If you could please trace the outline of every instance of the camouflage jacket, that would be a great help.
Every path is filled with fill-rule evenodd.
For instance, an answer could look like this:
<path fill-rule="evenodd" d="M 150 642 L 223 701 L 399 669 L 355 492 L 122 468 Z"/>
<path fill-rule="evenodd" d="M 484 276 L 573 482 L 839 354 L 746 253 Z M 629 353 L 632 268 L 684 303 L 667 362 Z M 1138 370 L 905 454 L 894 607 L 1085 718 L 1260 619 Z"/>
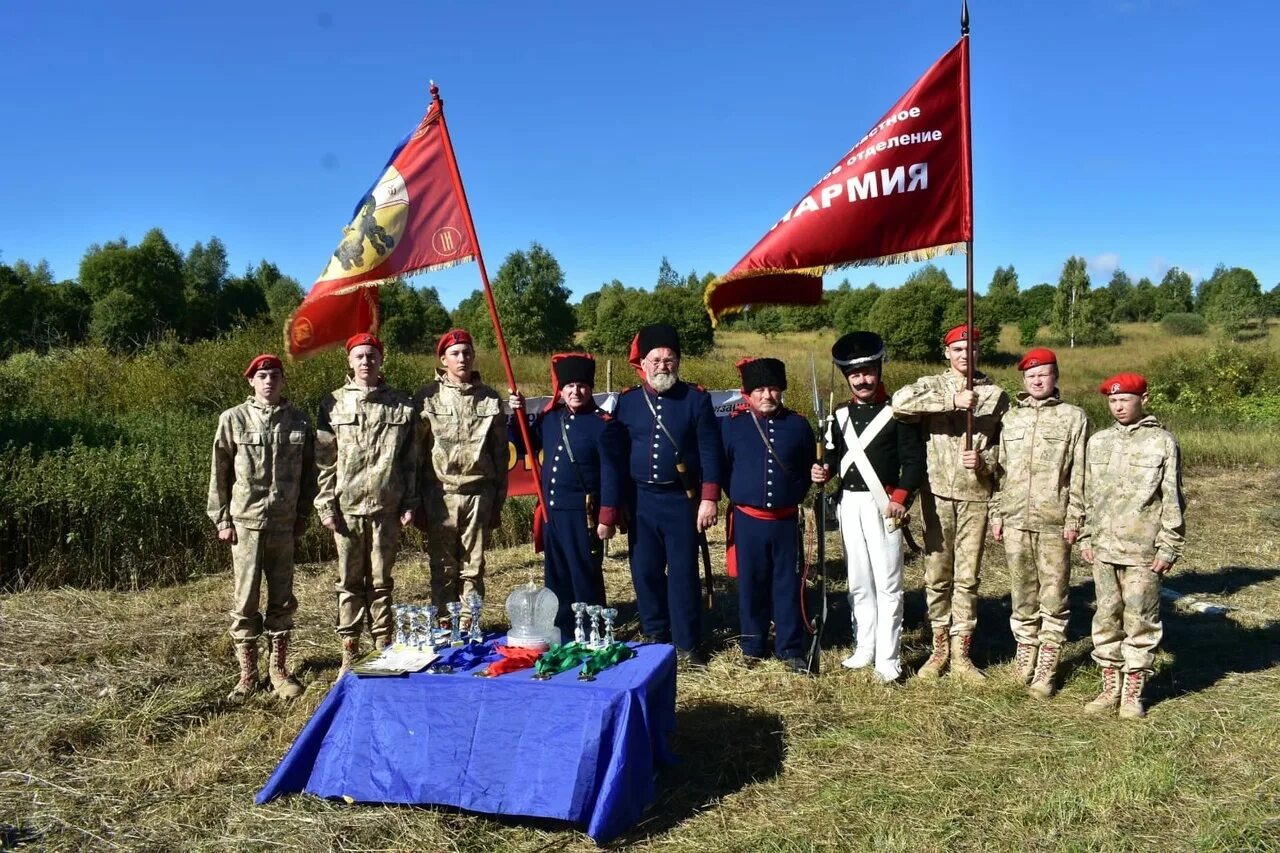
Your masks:
<path fill-rule="evenodd" d="M 1002 521 L 1008 527 L 1035 532 L 1060 534 L 1066 529 L 1082 530 L 1084 514 L 1084 493 L 1087 416 L 1079 407 L 1061 402 L 1057 394 L 1039 403 L 1024 391 L 1018 394 L 1014 406 L 1003 416 L 998 449 L 997 490 L 991 500 L 989 514 L 992 522 Z"/>
<path fill-rule="evenodd" d="M 478 373 L 473 373 L 471 383 L 457 383 L 437 367 L 437 379 L 423 387 L 413 399 L 419 415 L 422 447 L 421 482 L 424 496 L 432 490 L 464 494 L 475 494 L 487 489 L 495 491 L 494 512 L 499 512 L 506 498 L 509 454 L 505 408 L 496 390 L 482 383 Z"/>
<path fill-rule="evenodd" d="M 314 464 L 315 435 L 308 416 L 284 399 L 278 406 L 267 406 L 250 397 L 246 402 L 224 411 L 220 416 L 213 446 L 207 513 L 219 530 L 230 528 L 234 523 L 254 529 L 291 529 L 297 518 L 304 515 L 316 492 Z"/>
<path fill-rule="evenodd" d="M 949 370 L 941 374 L 922 377 L 912 384 L 899 389 L 892 397 L 894 417 L 901 420 L 920 423 L 927 450 L 928 489 L 932 494 L 955 500 L 988 501 L 994 489 L 994 474 L 998 461 L 998 438 L 1001 419 L 1009 407 L 1009 400 L 1004 391 L 983 374 L 975 372 L 974 387 L 978 400 L 974 413 L 973 448 L 979 452 L 981 463 L 975 472 L 964 468 L 961 459 L 965 444 L 966 412 L 955 408 L 953 395 L 964 389 L 965 380 Z"/>
<path fill-rule="evenodd" d="M 416 474 L 419 451 L 412 403 L 407 395 L 380 382 L 373 390 L 365 390 L 349 378 L 343 387 L 325 396 L 320 405 L 317 421 L 316 453 L 319 491 L 314 504 L 322 520 L 337 514 L 363 516 L 396 515 L 418 507 L 420 502 Z"/>
<path fill-rule="evenodd" d="M 1085 493 L 1086 518 L 1080 541 L 1081 546 L 1093 549 L 1096 560 L 1123 565 L 1147 565 L 1158 557 L 1172 564 L 1182 553 L 1185 530 L 1185 500 L 1182 487 L 1180 452 L 1175 438 L 1149 414 L 1128 427 L 1117 423 L 1092 435 L 1088 442 Z"/>

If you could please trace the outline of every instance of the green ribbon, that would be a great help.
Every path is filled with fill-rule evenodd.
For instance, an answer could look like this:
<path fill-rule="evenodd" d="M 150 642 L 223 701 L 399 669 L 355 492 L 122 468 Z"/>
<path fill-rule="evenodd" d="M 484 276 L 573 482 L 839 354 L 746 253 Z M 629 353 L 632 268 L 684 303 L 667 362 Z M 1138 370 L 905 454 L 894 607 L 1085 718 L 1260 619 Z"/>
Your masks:
<path fill-rule="evenodd" d="M 573 642 L 554 647 L 539 657 L 534 666 L 536 678 L 545 679 L 581 665 L 581 676 L 592 679 L 596 674 L 636 655 L 635 651 L 624 642 L 616 642 L 604 648 L 593 650 L 581 643 Z"/>

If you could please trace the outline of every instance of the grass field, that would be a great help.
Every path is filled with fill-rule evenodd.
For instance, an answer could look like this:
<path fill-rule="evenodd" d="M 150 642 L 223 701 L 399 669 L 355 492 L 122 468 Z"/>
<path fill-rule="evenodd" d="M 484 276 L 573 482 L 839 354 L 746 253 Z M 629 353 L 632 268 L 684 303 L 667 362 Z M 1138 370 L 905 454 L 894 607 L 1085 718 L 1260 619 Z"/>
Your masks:
<path fill-rule="evenodd" d="M 989 667 L 989 684 L 967 689 L 949 681 L 886 688 L 838 667 L 850 644 L 847 606 L 836 592 L 821 678 L 791 677 L 774 661 L 748 673 L 735 649 L 731 582 L 720 577 L 722 610 L 712 617 L 717 652 L 707 674 L 680 675 L 675 749 L 682 763 L 660 773 L 657 804 L 617 846 L 655 851 L 1280 849 L 1280 563 L 1280 473 L 1203 469 L 1188 481 L 1190 545 L 1167 584 L 1190 597 L 1232 607 L 1228 616 L 1209 616 L 1165 602 L 1166 641 L 1158 660 L 1150 717 L 1139 724 L 1086 717 L 1081 708 L 1097 687 L 1097 671 L 1088 658 L 1092 584 L 1084 567 L 1075 567 L 1065 687 L 1051 703 L 1035 703 L 1010 681 L 1007 582 L 1000 550 L 989 548 L 985 559 L 977 659 Z M 330 565 L 299 567 L 298 670 L 309 690 L 292 706 L 264 696 L 238 707 L 222 699 L 234 679 L 224 622 L 230 580 L 224 575 L 141 592 L 33 591 L 0 598 L 0 848 L 83 849 L 542 851 L 594 849 L 589 839 L 572 829 L 421 808 L 352 806 L 296 797 L 255 808 L 251 799 L 324 695 L 338 664 Z M 518 546 L 492 554 L 491 597 L 498 601 L 538 563 L 529 548 Z M 920 565 L 908 563 L 906 660 L 917 665 L 926 654 Z M 624 560 L 606 560 L 609 591 L 635 631 L 634 602 Z M 421 600 L 426 591 L 424 568 L 407 552 L 397 576 L 401 600 Z"/>

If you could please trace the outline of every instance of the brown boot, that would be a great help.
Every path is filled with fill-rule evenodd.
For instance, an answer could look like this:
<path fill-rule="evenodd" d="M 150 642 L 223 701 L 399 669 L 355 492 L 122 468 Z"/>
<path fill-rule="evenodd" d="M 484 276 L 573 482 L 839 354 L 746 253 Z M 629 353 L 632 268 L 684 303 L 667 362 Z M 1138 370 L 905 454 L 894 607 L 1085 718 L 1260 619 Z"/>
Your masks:
<path fill-rule="evenodd" d="M 1042 699 L 1049 699 L 1056 693 L 1056 675 L 1060 658 L 1061 646 L 1046 643 L 1040 646 L 1037 664 L 1029 689 L 1029 693 L 1033 698 Z"/>
<path fill-rule="evenodd" d="M 290 637 L 289 631 L 271 635 L 268 673 L 274 691 L 280 698 L 288 700 L 298 697 L 304 692 L 304 688 L 287 668 L 286 663 Z"/>
<path fill-rule="evenodd" d="M 258 665 L 258 650 L 257 639 L 251 641 L 235 643 L 235 653 L 240 669 L 240 675 L 239 680 L 228 696 L 229 701 L 242 702 L 250 695 L 257 692 L 260 688 Z"/>
<path fill-rule="evenodd" d="M 1086 704 L 1085 709 L 1087 713 L 1105 713 L 1116 709 L 1120 702 L 1120 670 L 1116 667 L 1102 667 L 1102 690 L 1094 700 Z"/>
<path fill-rule="evenodd" d="M 1140 671 L 1131 671 L 1124 674 L 1119 710 L 1119 717 L 1123 719 L 1140 719 L 1146 717 L 1146 710 L 1142 699 L 1142 695 L 1147 679 L 1147 673 Z"/>
<path fill-rule="evenodd" d="M 933 649 L 930 657 L 917 672 L 917 677 L 928 679 L 939 679 L 947 669 L 950 658 L 949 636 L 945 629 L 934 630 L 933 637 Z"/>
<path fill-rule="evenodd" d="M 1036 645 L 1028 643 L 1018 643 L 1015 656 L 1015 678 L 1022 684 L 1030 684 L 1037 669 L 1038 649 Z"/>
<path fill-rule="evenodd" d="M 346 674 L 352 667 L 359 658 L 361 653 L 360 646 L 360 638 L 357 636 L 342 637 L 342 660 L 338 675 L 339 678 Z"/>
<path fill-rule="evenodd" d="M 982 671 L 971 661 L 970 650 L 972 642 L 972 634 L 966 633 L 957 635 L 951 638 L 951 675 L 963 681 L 974 683 L 984 683 L 986 678 Z"/>

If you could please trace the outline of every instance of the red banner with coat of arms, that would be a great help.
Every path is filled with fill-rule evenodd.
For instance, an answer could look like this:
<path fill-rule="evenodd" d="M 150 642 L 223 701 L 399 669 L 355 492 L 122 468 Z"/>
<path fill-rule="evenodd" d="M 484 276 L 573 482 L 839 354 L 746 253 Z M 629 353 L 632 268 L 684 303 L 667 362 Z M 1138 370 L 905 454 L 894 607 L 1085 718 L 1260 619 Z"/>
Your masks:
<path fill-rule="evenodd" d="M 433 102 L 418 127 L 394 150 L 378 180 L 359 201 L 352 219 L 319 278 L 286 326 L 286 345 L 291 356 L 299 359 L 344 341 L 354 333 L 376 330 L 378 323 L 376 285 L 395 278 L 449 267 L 476 259 L 476 250 L 468 227 L 459 178 L 450 158 L 442 104 L 433 86 Z"/>

